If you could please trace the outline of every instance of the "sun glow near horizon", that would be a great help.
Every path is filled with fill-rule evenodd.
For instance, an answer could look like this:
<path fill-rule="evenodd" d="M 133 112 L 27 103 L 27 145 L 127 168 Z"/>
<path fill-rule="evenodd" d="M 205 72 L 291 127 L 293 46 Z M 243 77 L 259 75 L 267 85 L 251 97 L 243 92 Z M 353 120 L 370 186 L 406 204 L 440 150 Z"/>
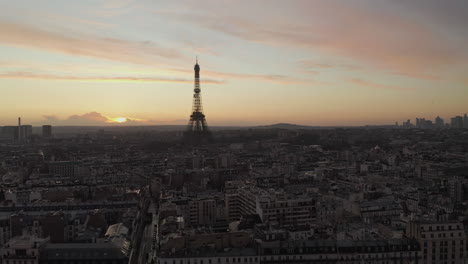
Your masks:
<path fill-rule="evenodd" d="M 111 122 L 122 123 L 123 123 L 127 122 L 127 118 L 123 117 L 119 117 L 111 119 Z"/>
<path fill-rule="evenodd" d="M 107 123 L 116 124 L 147 124 L 151 122 L 149 121 L 144 119 L 129 117 L 123 117 L 119 116 L 121 117 L 107 117 Z"/>

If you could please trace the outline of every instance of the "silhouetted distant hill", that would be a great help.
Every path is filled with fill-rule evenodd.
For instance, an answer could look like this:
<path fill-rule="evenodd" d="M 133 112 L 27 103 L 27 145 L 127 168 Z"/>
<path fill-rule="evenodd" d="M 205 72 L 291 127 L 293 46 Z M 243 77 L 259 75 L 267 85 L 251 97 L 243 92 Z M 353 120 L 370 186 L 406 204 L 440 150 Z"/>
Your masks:
<path fill-rule="evenodd" d="M 310 129 L 321 128 L 318 126 L 307 126 L 294 124 L 286 123 L 279 123 L 275 124 L 262 126 L 253 127 L 256 128 L 275 129 Z"/>
<path fill-rule="evenodd" d="M 334 126 L 310 126 L 294 124 L 286 123 L 276 123 L 278 124 L 274 124 L 261 126 L 252 127 L 252 128 L 257 129 L 324 129 L 351 128 L 366 128 L 370 129 L 387 128 L 393 128 L 396 126 L 392 125 L 376 125 L 354 126 L 338 126 L 340 125 Z"/>

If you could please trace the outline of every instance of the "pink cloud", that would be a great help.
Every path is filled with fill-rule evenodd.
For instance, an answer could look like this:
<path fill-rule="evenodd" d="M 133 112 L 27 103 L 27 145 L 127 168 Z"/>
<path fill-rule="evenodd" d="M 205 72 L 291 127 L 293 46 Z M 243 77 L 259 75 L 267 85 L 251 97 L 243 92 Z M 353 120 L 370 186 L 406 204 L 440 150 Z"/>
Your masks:
<path fill-rule="evenodd" d="M 145 41 L 131 41 L 120 39 L 107 38 L 75 32 L 71 34 L 47 31 L 31 26 L 6 22 L 0 20 L 0 41 L 3 45 L 7 45 L 39 49 L 71 55 L 85 56 L 108 60 L 150 65 L 154 65 L 157 60 L 162 58 L 169 59 L 180 58 L 181 56 L 176 50 L 169 48 L 164 48 L 153 42 Z"/>
<path fill-rule="evenodd" d="M 187 13 L 167 13 L 166 15 L 173 18 L 191 23 L 198 24 L 209 29 L 250 41 L 280 47 L 299 49 L 342 57 L 350 58 L 389 73 L 406 75 L 416 78 L 431 79 L 438 78 L 432 72 L 447 66 L 451 66 L 465 63 L 468 57 L 466 50 L 460 50 L 441 33 L 428 25 L 421 23 L 410 17 L 401 15 L 396 12 L 389 12 L 383 8 L 379 9 L 344 1 L 293 1 L 281 14 L 262 12 L 262 18 L 233 16 L 234 12 L 225 13 L 233 6 L 217 10 L 213 8 L 206 11 Z M 266 1 L 260 1 L 259 5 L 266 4 Z M 260 8 L 254 4 L 251 9 Z"/>
<path fill-rule="evenodd" d="M 328 63 L 318 62 L 314 60 L 301 60 L 297 63 L 301 69 L 306 72 L 318 73 L 318 70 L 341 69 L 339 70 L 354 71 L 360 70 L 363 69 L 359 66 L 343 63 Z"/>
<path fill-rule="evenodd" d="M 138 42 L 115 39 L 103 38 L 78 33 L 71 36 L 59 33 L 46 31 L 30 26 L 4 22 L 0 20 L 0 31 L 5 34 L 0 35 L 0 40 L 3 44 L 44 50 L 72 55 L 92 57 L 109 60 L 148 65 L 155 65 L 160 57 L 169 59 L 180 58 L 179 53 L 172 49 L 163 48 L 152 42 Z M 90 81 L 128 81 L 151 82 L 173 82 L 186 83 L 193 82 L 193 80 L 146 77 L 114 77 L 64 76 L 52 74 L 44 74 L 32 73 L 25 71 L 14 71 L 16 72 L 1 73 L 0 78 L 21 79 L 75 80 Z M 243 79 L 253 79 L 257 80 L 283 84 L 300 84 L 309 83 L 312 81 L 276 74 L 255 74 L 227 73 L 212 71 L 204 72 L 216 78 Z M 216 55 L 214 51 L 206 48 L 201 48 L 193 46 L 192 48 L 202 53 Z M 204 79 L 204 83 L 212 83 L 221 84 L 225 82 L 211 79 Z M 192 70 L 174 70 L 181 72 L 192 73 Z M 23 67 L 26 65 L 10 65 L 5 66 L 19 66 Z M 190 46 L 190 42 L 185 43 Z"/>

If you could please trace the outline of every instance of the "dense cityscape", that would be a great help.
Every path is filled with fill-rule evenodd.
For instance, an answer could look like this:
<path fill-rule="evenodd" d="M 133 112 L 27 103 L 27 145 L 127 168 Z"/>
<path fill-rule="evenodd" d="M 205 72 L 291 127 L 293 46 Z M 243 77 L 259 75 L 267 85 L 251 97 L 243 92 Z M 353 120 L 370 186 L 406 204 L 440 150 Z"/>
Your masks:
<path fill-rule="evenodd" d="M 332 128 L 315 128 L 284 124 L 256 127 L 209 129 L 202 106 L 200 83 L 200 66 L 195 64 L 195 82 L 192 113 L 186 129 L 160 130 L 156 127 L 141 127 L 133 130 L 125 127 L 89 128 L 88 132 L 77 132 L 78 128 L 57 128 L 47 125 L 37 128 L 22 124 L 19 117 L 17 126 L 2 127 L 1 150 L 0 236 L 1 262 L 7 264 L 60 263 L 147 263 L 170 264 L 260 263 L 463 263 L 467 257 L 468 207 L 468 124 L 466 116 L 452 118 L 450 126 L 438 117 L 435 122 L 418 118 L 415 126 L 408 121 L 402 126 Z"/>

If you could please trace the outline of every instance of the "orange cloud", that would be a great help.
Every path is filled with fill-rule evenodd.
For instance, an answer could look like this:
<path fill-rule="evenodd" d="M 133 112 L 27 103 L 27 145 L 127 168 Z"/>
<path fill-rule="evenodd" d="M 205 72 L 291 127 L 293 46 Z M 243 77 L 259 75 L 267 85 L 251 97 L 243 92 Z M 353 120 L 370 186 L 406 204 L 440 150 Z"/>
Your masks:
<path fill-rule="evenodd" d="M 101 114 L 96 112 L 91 112 L 81 115 L 73 115 L 68 118 L 69 121 L 76 122 L 84 121 L 99 122 L 107 122 L 109 119 Z"/>
<path fill-rule="evenodd" d="M 112 77 L 100 76 L 66 76 L 50 74 L 38 74 L 27 72 L 10 72 L 6 73 L 0 73 L 0 79 L 29 79 L 52 80 L 79 81 L 91 81 L 118 82 L 146 82 L 169 83 L 193 83 L 193 79 L 184 79 L 155 77 L 135 76 L 116 76 Z M 225 81 L 214 80 L 208 79 L 203 81 L 204 83 L 213 84 L 223 84 Z"/>
<path fill-rule="evenodd" d="M 256 74 L 234 73 L 230 73 L 214 71 L 201 71 L 203 76 L 207 75 L 208 76 L 217 78 L 234 79 L 248 79 L 268 82 L 280 84 L 305 84 L 318 83 L 318 81 L 293 77 L 277 74 Z M 172 71 L 176 72 L 191 73 L 191 70 L 173 68 Z M 203 79 L 203 83 L 207 80 Z"/>
<path fill-rule="evenodd" d="M 82 65 L 68 64 L 54 65 L 30 62 L 18 61 L 0 61 L 0 67 L 13 68 L 13 71 L 0 73 L 0 78 L 7 79 L 27 79 L 85 81 L 110 81 L 133 82 L 156 82 L 179 83 L 193 83 L 193 79 L 156 77 L 140 76 L 142 73 L 134 71 L 138 76 L 123 76 L 118 77 L 106 76 L 82 76 L 64 75 L 41 73 L 34 73 L 30 71 L 40 72 L 45 68 L 52 71 L 63 71 L 72 72 L 79 71 L 84 68 L 95 71 L 102 70 L 92 65 Z M 213 71 L 202 71 L 202 76 L 208 76 L 214 78 L 203 78 L 203 83 L 212 84 L 223 84 L 232 79 L 248 79 L 268 82 L 280 84 L 306 84 L 317 83 L 317 80 L 297 78 L 278 74 L 255 74 L 233 73 L 228 73 Z M 173 68 L 168 70 L 169 72 L 184 73 L 184 76 L 192 76 L 194 71 L 187 69 Z M 120 72 L 127 72 L 131 71 L 126 68 L 117 70 Z M 310 71 L 308 73 L 314 74 L 318 72 Z"/>
<path fill-rule="evenodd" d="M 372 88 L 383 89 L 392 90 L 403 91 L 414 90 L 413 88 L 409 88 L 396 86 L 391 85 L 381 84 L 369 81 L 367 81 L 360 79 L 354 78 L 349 80 L 350 82 L 355 84 L 361 86 Z"/>

